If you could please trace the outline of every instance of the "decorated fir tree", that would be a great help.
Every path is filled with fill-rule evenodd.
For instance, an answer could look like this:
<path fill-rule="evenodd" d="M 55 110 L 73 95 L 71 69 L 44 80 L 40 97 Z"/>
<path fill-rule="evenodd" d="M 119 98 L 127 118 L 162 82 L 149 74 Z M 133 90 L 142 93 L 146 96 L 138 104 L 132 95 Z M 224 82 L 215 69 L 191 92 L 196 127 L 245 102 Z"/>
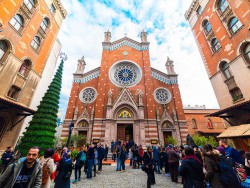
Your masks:
<path fill-rule="evenodd" d="M 18 146 L 17 147 L 18 150 L 21 151 L 22 156 L 26 155 L 30 147 L 35 146 L 40 146 L 42 153 L 47 148 L 52 148 L 54 144 L 55 138 L 55 131 L 57 119 L 57 115 L 59 106 L 60 91 L 61 91 L 62 76 L 64 60 L 66 58 L 62 58 L 61 62 L 58 69 L 41 102 L 29 125 L 26 129 L 27 129 Z"/>

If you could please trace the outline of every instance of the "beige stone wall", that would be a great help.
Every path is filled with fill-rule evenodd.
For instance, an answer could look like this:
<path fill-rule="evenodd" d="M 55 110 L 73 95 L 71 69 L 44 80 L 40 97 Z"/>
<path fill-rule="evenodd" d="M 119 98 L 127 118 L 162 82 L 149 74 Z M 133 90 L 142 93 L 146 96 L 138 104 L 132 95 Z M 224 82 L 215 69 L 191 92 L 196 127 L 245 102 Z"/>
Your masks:
<path fill-rule="evenodd" d="M 237 85 L 240 89 L 242 93 L 245 100 L 249 100 L 250 98 L 249 82 L 250 78 L 249 70 L 246 63 L 242 57 L 243 56 L 238 56 L 234 61 L 230 63 L 230 70 L 234 78 Z M 222 109 L 230 106 L 234 104 L 233 100 L 230 94 L 227 86 L 224 81 L 225 80 L 221 72 L 219 71 L 214 76 L 210 78 L 214 91 L 220 107 Z"/>

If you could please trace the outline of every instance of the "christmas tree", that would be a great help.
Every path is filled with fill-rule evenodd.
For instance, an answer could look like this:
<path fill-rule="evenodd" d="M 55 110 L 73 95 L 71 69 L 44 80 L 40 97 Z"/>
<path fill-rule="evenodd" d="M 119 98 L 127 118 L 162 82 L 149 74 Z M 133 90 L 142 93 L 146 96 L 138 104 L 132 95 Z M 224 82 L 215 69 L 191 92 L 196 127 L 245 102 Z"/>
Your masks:
<path fill-rule="evenodd" d="M 59 106 L 59 101 L 61 88 L 64 59 L 66 60 L 66 57 L 62 58 L 62 59 L 58 69 L 41 102 L 29 125 L 26 129 L 27 129 L 20 141 L 20 143 L 17 147 L 18 150 L 21 151 L 22 156 L 25 156 L 30 148 L 34 146 L 40 147 L 42 152 L 48 148 L 52 148 L 54 145 L 57 119 L 57 115 Z"/>

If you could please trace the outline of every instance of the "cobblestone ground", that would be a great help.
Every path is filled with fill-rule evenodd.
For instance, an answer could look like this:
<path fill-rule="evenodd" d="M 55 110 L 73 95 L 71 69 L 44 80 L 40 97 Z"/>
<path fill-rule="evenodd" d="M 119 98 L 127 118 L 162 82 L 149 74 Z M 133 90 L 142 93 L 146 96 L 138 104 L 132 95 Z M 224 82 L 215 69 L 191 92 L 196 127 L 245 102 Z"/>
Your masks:
<path fill-rule="evenodd" d="M 86 178 L 84 172 L 82 173 L 82 177 L 81 181 L 74 184 L 72 184 L 71 188 L 125 188 L 147 188 L 146 183 L 147 177 L 146 173 L 139 169 L 131 169 L 131 167 L 127 166 L 126 167 L 126 172 L 122 173 L 120 172 L 116 172 L 114 166 L 106 165 L 105 164 L 101 173 L 96 175 L 96 177 L 94 177 L 90 180 Z M 179 183 L 177 184 L 172 182 L 170 177 L 166 177 L 163 172 L 162 174 L 155 174 L 156 181 L 156 185 L 153 185 L 152 188 L 181 188 L 183 184 Z M 72 174 L 72 179 L 74 176 L 74 171 Z M 180 183 L 180 178 L 179 181 Z"/>

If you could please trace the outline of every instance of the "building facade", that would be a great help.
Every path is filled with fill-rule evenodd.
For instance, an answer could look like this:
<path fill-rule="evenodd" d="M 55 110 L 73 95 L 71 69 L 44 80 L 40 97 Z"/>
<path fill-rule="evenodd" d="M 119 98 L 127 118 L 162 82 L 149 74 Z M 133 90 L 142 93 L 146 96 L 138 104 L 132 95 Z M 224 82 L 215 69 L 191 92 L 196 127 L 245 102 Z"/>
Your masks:
<path fill-rule="evenodd" d="M 78 62 L 77 70 L 74 74 L 74 79 L 72 87 L 61 137 L 65 139 L 68 135 L 68 125 L 72 122 L 74 122 L 73 134 L 83 135 L 87 137 L 87 142 L 98 141 L 109 145 L 112 140 L 120 140 L 124 141 L 133 140 L 138 144 L 147 145 L 152 143 L 156 143 L 164 144 L 166 137 L 172 136 L 180 143 L 185 142 L 187 133 L 186 123 L 182 105 L 181 95 L 178 87 L 177 74 L 174 72 L 173 63 L 168 57 L 166 64 L 167 73 L 162 72 L 150 67 L 149 43 L 145 32 L 141 32 L 141 42 L 135 41 L 127 37 L 111 42 L 111 32 L 105 32 L 104 42 L 102 43 L 103 49 L 100 67 L 85 73 L 84 70 L 86 64 L 84 58 L 80 59 Z"/>
<path fill-rule="evenodd" d="M 212 85 L 221 110 L 209 115 L 223 118 L 228 126 L 235 126 L 250 123 L 250 118 L 249 114 L 250 108 L 250 88 L 248 81 L 250 78 L 250 26 L 250 4 L 249 0 L 194 0 L 185 15 L 186 18 L 189 22 L 199 49 L 210 80 Z"/>
<path fill-rule="evenodd" d="M 184 106 L 184 111 L 185 117 L 187 122 L 188 132 L 191 136 L 197 134 L 204 136 L 212 136 L 216 137 L 226 129 L 223 119 L 222 119 L 218 117 L 205 117 L 210 114 L 218 111 L 218 109 L 208 109 L 204 106 L 206 105 L 201 106 L 195 105 L 197 106 L 192 106 L 188 105 L 190 106 Z"/>
<path fill-rule="evenodd" d="M 15 145 L 22 129 L 23 121 L 25 117 L 33 114 L 34 110 L 30 108 L 32 98 L 39 82 L 42 78 L 43 73 L 48 60 L 52 47 L 57 39 L 57 35 L 63 20 L 66 16 L 66 12 L 59 0 L 15 0 L 17 1 L 2 0 L 0 3 L 0 11 L 1 13 L 0 20 L 0 89 L 0 150 L 5 150 L 6 147 Z"/>

